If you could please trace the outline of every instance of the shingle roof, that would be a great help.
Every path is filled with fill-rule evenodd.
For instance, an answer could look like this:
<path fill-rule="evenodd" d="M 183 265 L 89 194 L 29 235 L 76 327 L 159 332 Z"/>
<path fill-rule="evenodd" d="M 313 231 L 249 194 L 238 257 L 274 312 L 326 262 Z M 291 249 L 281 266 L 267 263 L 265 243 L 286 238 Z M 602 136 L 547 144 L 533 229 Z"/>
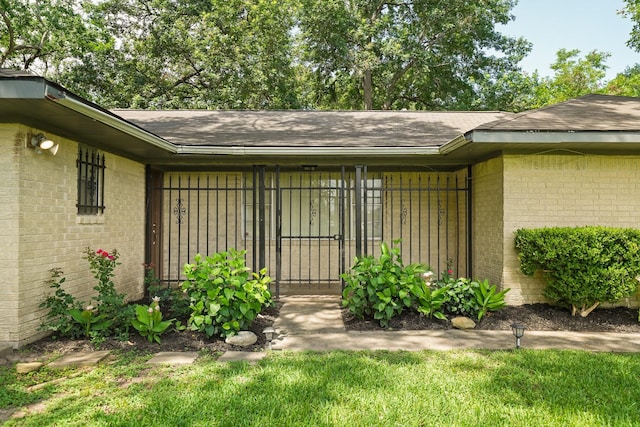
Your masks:
<path fill-rule="evenodd" d="M 120 109 L 112 111 L 127 120 L 167 140 L 179 145 L 200 146 L 230 146 L 303 147 L 307 146 L 326 147 L 415 147 L 439 146 L 486 122 L 509 117 L 512 113 L 498 112 L 427 112 L 405 111 L 302 111 L 298 110 L 268 111 L 173 110 L 129 110 Z"/>
<path fill-rule="evenodd" d="M 528 111 L 479 125 L 475 130 L 500 131 L 633 131 L 640 130 L 640 98 L 591 94 L 535 110 Z"/>
<path fill-rule="evenodd" d="M 5 78 L 9 77 L 11 78 L 34 77 L 36 77 L 36 75 L 28 71 L 10 68 L 0 68 L 0 77 Z"/>

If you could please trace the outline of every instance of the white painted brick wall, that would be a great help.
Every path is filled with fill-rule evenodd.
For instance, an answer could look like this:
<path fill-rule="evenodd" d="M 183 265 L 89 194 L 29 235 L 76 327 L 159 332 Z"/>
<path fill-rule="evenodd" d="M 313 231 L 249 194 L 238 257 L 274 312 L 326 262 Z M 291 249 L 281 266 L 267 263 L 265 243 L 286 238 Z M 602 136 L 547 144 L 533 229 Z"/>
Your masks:
<path fill-rule="evenodd" d="M 38 129 L 4 125 L 0 129 L 0 146 L 5 153 L 12 146 L 12 158 L 0 158 L 0 174 L 10 174 L 9 179 L 0 181 L 0 200 L 9 199 L 9 203 L 0 203 L 0 209 L 5 227 L 1 227 L 0 260 L 0 273 L 8 285 L 0 287 L 0 344 L 7 343 L 15 347 L 30 341 L 38 336 L 37 329 L 47 313 L 37 307 L 51 291 L 43 282 L 50 277 L 49 270 L 55 267 L 62 267 L 66 280 L 64 289 L 86 302 L 94 295 L 96 282 L 89 270 L 88 263 L 83 257 L 86 248 L 110 250 L 117 247 L 122 265 L 116 268 L 115 282 L 119 291 L 127 294 L 132 301 L 143 296 L 143 282 L 145 203 L 145 176 L 144 165 L 106 152 L 105 191 L 105 215 L 84 217 L 76 215 L 77 179 L 76 161 L 78 144 L 46 132 L 48 137 L 60 143 L 60 150 L 55 157 L 47 153 L 39 155 L 26 147 L 26 132 L 39 133 Z"/>
<path fill-rule="evenodd" d="M 18 262 L 19 235 L 18 231 L 19 215 L 19 208 L 15 190 L 18 182 L 19 172 L 19 160 L 21 151 L 16 140 L 16 126 L 10 125 L 0 125 L 0 152 L 4 153 L 0 157 L 0 291 L 0 349 L 3 342 L 12 342 L 18 340 L 18 320 L 16 314 L 19 299 L 18 282 L 19 271 Z"/>
<path fill-rule="evenodd" d="M 474 271 L 471 276 L 477 279 L 487 279 L 493 284 L 501 285 L 502 278 L 501 274 L 503 262 L 503 207 L 502 203 L 503 187 L 503 162 L 500 157 L 474 166 L 472 174 L 473 226 L 473 240 L 472 247 Z"/>
<path fill-rule="evenodd" d="M 510 303 L 532 303 L 545 301 L 541 294 L 544 283 L 540 276 L 527 277 L 520 273 L 516 250 L 513 245 L 514 233 L 517 229 L 559 226 L 576 226 L 593 225 L 636 228 L 640 227 L 640 157 L 569 155 L 547 155 L 543 156 L 504 156 L 504 255 L 503 284 L 513 290 L 509 293 Z M 629 303 L 638 304 L 634 297 Z"/>

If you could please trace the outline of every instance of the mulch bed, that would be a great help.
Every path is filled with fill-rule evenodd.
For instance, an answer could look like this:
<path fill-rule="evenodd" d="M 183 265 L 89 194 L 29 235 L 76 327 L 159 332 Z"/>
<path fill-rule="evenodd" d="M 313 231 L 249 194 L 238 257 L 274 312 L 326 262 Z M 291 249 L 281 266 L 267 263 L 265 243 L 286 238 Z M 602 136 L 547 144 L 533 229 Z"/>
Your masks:
<path fill-rule="evenodd" d="M 638 309 L 625 307 L 607 308 L 598 308 L 586 317 L 571 316 L 569 309 L 553 306 L 546 304 L 532 304 L 519 306 L 509 306 L 496 312 L 489 312 L 477 326 L 477 330 L 510 330 L 513 323 L 526 324 L 527 330 L 548 331 L 613 332 L 632 333 L 640 333 L 640 322 L 638 322 Z M 405 312 L 390 321 L 388 329 L 397 330 L 447 329 L 451 328 L 451 322 L 435 319 L 431 319 L 416 313 Z M 343 319 L 348 330 L 358 330 L 363 331 L 381 329 L 377 321 L 369 320 L 360 320 L 347 311 L 343 309 Z"/>
<path fill-rule="evenodd" d="M 518 306 L 510 306 L 496 312 L 489 313 L 475 328 L 481 330 L 510 330 L 513 322 L 525 324 L 528 330 L 553 331 L 610 332 L 640 333 L 640 322 L 638 322 L 638 310 L 625 307 L 597 309 L 585 318 L 578 316 L 572 317 L 567 309 L 556 307 L 546 304 L 533 304 Z M 237 350 L 248 351 L 263 351 L 266 345 L 266 341 L 262 331 L 273 324 L 279 313 L 280 304 L 262 311 L 250 328 L 258 337 L 258 341 L 250 347 L 238 347 L 225 343 L 221 338 L 208 338 L 203 334 L 186 330 L 179 332 L 172 331 L 161 335 L 162 344 L 152 343 L 132 330 L 129 341 L 109 340 L 99 345 L 100 350 L 136 350 L 141 352 L 156 353 L 162 351 L 208 351 L 214 353 Z M 55 340 L 45 338 L 25 347 L 25 351 L 15 352 L 21 361 L 37 360 L 47 354 L 96 349 L 94 345 L 87 340 Z M 451 329 L 451 322 L 428 318 L 415 313 L 405 312 L 390 321 L 389 330 L 398 330 Z M 382 330 L 377 321 L 356 319 L 348 310 L 343 309 L 342 314 L 347 330 L 365 331 Z M 11 362 L 11 356 L 6 361 Z"/>

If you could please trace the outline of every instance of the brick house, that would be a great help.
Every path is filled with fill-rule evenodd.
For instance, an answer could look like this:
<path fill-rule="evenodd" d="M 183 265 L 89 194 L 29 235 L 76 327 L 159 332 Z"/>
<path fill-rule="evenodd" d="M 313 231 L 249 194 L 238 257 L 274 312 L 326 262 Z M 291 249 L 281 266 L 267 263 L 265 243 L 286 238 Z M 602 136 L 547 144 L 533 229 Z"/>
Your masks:
<path fill-rule="evenodd" d="M 86 302 L 95 284 L 82 254 L 87 247 L 119 250 L 122 264 L 116 271 L 116 286 L 133 300 L 143 297 L 143 263 L 153 263 L 162 282 L 169 286 L 180 284 L 182 266 L 197 253 L 211 253 L 232 247 L 247 250 L 247 264 L 254 269 L 268 267 L 276 294 L 341 292 L 340 273 L 348 269 L 355 254 L 375 254 L 381 242 L 399 240 L 405 262 L 426 262 L 438 273 L 450 266 L 459 275 L 485 279 L 513 290 L 507 296 L 512 305 L 542 301 L 540 280 L 519 274 L 512 232 L 521 227 L 590 224 L 635 227 L 640 221 L 640 99 L 593 95 L 521 114 L 498 112 L 320 111 L 166 111 L 106 110 L 73 94 L 54 82 L 30 74 L 1 70 L 0 79 L 0 171 L 1 227 L 0 260 L 0 346 L 17 347 L 42 336 L 36 331 L 45 314 L 38 306 L 49 292 L 45 284 L 51 268 L 60 267 L 66 275 L 65 289 Z M 57 148 L 37 147 L 44 139 L 52 141 Z"/>

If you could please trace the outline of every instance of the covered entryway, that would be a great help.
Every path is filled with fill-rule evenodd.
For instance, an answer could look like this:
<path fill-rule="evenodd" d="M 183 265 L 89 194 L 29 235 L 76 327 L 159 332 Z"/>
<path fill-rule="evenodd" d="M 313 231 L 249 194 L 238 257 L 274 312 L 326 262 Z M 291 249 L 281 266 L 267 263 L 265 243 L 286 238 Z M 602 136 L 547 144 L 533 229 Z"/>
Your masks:
<path fill-rule="evenodd" d="M 317 166 L 310 165 L 294 170 L 277 167 L 255 166 L 247 170 L 150 173 L 149 204 L 149 259 L 153 259 L 161 279 L 166 284 L 176 286 L 183 280 L 182 270 L 185 263 L 191 262 L 196 253 L 208 254 L 233 248 L 246 250 L 247 264 L 253 271 L 265 266 L 274 281 L 272 287 L 276 294 L 298 294 L 339 293 L 343 287 L 340 274 L 348 270 L 357 255 L 378 254 L 380 242 L 395 243 L 401 248 L 404 263 L 419 262 L 428 264 L 438 273 L 446 268 L 453 268 L 462 277 L 468 270 L 469 256 L 468 169 L 448 172 L 387 171 L 362 165 L 343 166 L 324 170 Z"/>

